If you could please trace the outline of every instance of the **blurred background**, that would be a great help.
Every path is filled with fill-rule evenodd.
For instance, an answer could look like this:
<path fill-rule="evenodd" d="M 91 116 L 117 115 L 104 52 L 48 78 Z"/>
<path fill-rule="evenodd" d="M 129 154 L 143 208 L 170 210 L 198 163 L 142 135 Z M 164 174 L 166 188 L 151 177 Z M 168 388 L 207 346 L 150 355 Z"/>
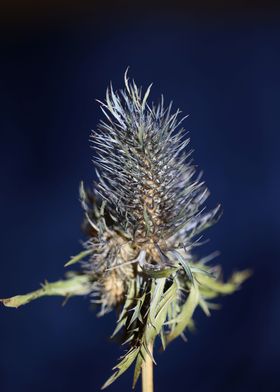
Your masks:
<path fill-rule="evenodd" d="M 189 392 L 280 391 L 279 365 L 280 361 L 280 284 L 279 236 L 280 222 L 280 149 L 279 109 L 280 93 L 280 8 L 269 4 L 252 6 L 243 2 L 184 2 L 131 4 L 123 2 L 95 5 L 91 2 L 67 3 L 41 2 L 1 3 L 0 68 L 0 170 L 1 182 L 0 205 L 1 227 L 0 299 L 33 290 L 46 279 L 53 282 L 64 275 L 64 262 L 80 251 L 82 211 L 79 204 L 78 190 L 80 179 L 91 185 L 94 175 L 89 136 L 102 114 L 95 99 L 103 99 L 107 85 L 111 80 L 115 88 L 122 88 L 125 68 L 130 65 L 130 74 L 143 88 L 154 82 L 151 99 L 156 101 L 162 93 L 186 114 L 191 114 L 184 124 L 191 136 L 195 162 L 204 172 L 204 178 L 211 191 L 208 207 L 222 202 L 224 213 L 220 222 L 205 234 L 212 240 L 198 251 L 205 255 L 217 249 L 222 253 L 217 261 L 223 265 L 227 277 L 233 269 L 253 268 L 254 274 L 239 293 L 220 299 L 223 310 L 214 312 L 209 319 L 198 311 L 196 315 L 197 332 L 193 335 L 188 332 L 188 343 L 176 340 L 164 354 L 156 353 L 155 391 L 185 390 Z M 109 338 L 115 323 L 114 313 L 97 320 L 87 298 L 73 298 L 62 308 L 62 298 L 49 298 L 36 301 L 18 310 L 0 307 L 0 392 L 47 392 L 98 391 L 122 352 Z M 109 391 L 129 391 L 132 379 L 132 369 L 110 387 Z"/>

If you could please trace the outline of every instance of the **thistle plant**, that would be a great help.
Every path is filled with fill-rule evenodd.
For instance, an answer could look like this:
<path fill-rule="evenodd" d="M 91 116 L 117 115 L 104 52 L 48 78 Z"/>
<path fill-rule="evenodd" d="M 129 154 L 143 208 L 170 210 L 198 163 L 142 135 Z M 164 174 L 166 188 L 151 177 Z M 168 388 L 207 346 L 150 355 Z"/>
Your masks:
<path fill-rule="evenodd" d="M 190 141 L 181 125 L 184 118 L 180 118 L 180 110 L 172 112 L 172 105 L 165 107 L 163 97 L 158 105 L 147 103 L 151 85 L 142 95 L 142 89 L 137 87 L 134 81 L 130 82 L 126 73 L 124 78 L 125 88 L 115 93 L 111 85 L 107 90 L 105 102 L 99 102 L 104 118 L 90 136 L 95 153 L 94 160 L 97 180 L 92 190 L 86 190 L 82 182 L 80 189 L 80 198 L 85 217 L 83 227 L 87 237 L 82 252 L 65 263 L 67 267 L 79 261 L 81 270 L 67 273 L 65 279 L 52 283 L 45 282 L 37 291 L 2 300 L 5 306 L 18 307 L 40 297 L 57 295 L 67 297 L 78 295 L 87 295 L 92 303 L 98 304 L 100 317 L 114 309 L 118 315 L 112 337 L 118 336 L 118 341 L 126 347 L 124 354 L 113 369 L 113 373 L 101 388 L 106 388 L 134 364 L 133 388 L 142 372 L 143 392 L 151 392 L 153 388 L 153 365 L 155 361 L 153 351 L 155 339 L 159 338 L 163 349 L 176 338 L 182 336 L 194 327 L 194 312 L 199 306 L 208 317 L 211 309 L 217 307 L 211 301 L 221 295 L 230 294 L 237 290 L 250 274 L 248 270 L 234 273 L 227 283 L 223 281 L 220 266 L 208 264 L 217 255 L 214 253 L 201 259 L 195 256 L 195 248 L 202 244 L 201 233 L 216 222 L 220 215 L 220 205 L 208 212 L 204 206 L 209 192 L 191 160 L 191 151 L 188 147 Z"/>

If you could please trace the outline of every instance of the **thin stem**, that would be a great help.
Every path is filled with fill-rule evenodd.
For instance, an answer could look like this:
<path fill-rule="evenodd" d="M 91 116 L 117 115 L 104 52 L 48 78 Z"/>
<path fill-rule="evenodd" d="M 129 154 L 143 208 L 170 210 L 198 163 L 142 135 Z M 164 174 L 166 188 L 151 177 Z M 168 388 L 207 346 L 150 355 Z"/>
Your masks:
<path fill-rule="evenodd" d="M 142 368 L 142 392 L 153 392 L 154 388 L 153 387 L 153 362 L 150 356 L 146 355 L 145 361 L 143 361 Z M 153 354 L 153 342 L 151 342 L 148 347 L 148 348 L 150 352 L 152 356 Z"/>

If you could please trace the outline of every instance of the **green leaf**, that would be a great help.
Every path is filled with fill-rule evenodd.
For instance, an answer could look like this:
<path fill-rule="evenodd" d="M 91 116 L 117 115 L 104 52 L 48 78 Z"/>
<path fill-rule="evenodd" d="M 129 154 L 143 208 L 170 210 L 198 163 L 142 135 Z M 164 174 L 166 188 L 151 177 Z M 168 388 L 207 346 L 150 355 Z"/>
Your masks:
<path fill-rule="evenodd" d="M 167 343 L 169 343 L 177 337 L 182 334 L 184 330 L 188 325 L 192 318 L 194 312 L 198 304 L 199 298 L 199 290 L 196 282 L 194 280 L 194 282 L 190 287 L 190 291 L 186 301 L 182 307 L 180 314 L 178 316 L 177 323 L 172 332 L 166 336 Z"/>
<path fill-rule="evenodd" d="M 129 285 L 128 293 L 126 297 L 126 300 L 123 307 L 120 315 L 117 321 L 117 325 L 111 336 L 112 339 L 121 329 L 121 328 L 125 326 L 128 316 L 128 311 L 130 307 L 133 303 L 135 299 L 136 295 L 136 289 L 135 285 L 133 281 L 131 281 Z"/>
<path fill-rule="evenodd" d="M 132 316 L 128 326 L 128 329 L 136 319 L 138 319 L 142 322 L 143 322 L 141 314 L 141 308 L 143 304 L 145 299 L 146 293 L 144 292 L 142 296 L 143 297 L 138 298 L 137 301 L 136 306 L 134 307 Z"/>
<path fill-rule="evenodd" d="M 172 253 L 176 258 L 183 268 L 187 276 L 191 283 L 193 283 L 193 276 L 190 265 L 188 262 L 178 251 L 174 250 L 173 249 Z"/>
<path fill-rule="evenodd" d="M 133 302 L 136 296 L 136 289 L 134 283 L 135 282 L 130 282 L 128 293 L 126 297 L 126 300 L 121 313 L 119 317 L 117 322 L 119 322 L 127 313 L 127 311 Z"/>
<path fill-rule="evenodd" d="M 158 306 L 157 311 L 156 317 L 157 321 L 158 321 L 163 324 L 166 318 L 167 312 L 169 305 L 177 296 L 177 286 L 176 281 L 173 281 L 173 282 L 170 288 L 164 293 L 162 298 Z"/>
<path fill-rule="evenodd" d="M 75 275 L 70 278 L 52 283 L 45 282 L 42 286 L 42 288 L 24 295 L 19 295 L 9 298 L 0 300 L 6 307 L 12 307 L 17 308 L 30 302 L 33 300 L 46 296 L 60 296 L 69 297 L 77 295 L 86 295 L 90 293 L 91 289 L 91 284 L 87 275 Z"/>
<path fill-rule="evenodd" d="M 118 369 L 104 384 L 101 389 L 103 389 L 102 390 L 106 388 L 110 385 L 128 369 L 136 358 L 139 351 L 139 348 L 134 348 L 126 353 L 121 362 L 114 367 L 113 370 Z"/>
<path fill-rule="evenodd" d="M 125 325 L 126 323 L 127 317 L 126 317 L 122 319 L 117 321 L 117 325 L 113 332 L 111 336 L 111 338 L 114 338 L 118 333 Z"/>
<path fill-rule="evenodd" d="M 243 282 L 249 278 L 252 274 L 252 270 L 245 270 L 243 271 L 235 272 L 227 282 L 218 281 L 218 280 L 212 277 L 201 275 L 199 276 L 198 280 L 200 284 L 202 289 L 208 290 L 213 293 L 220 294 L 224 295 L 231 294 L 238 289 Z M 208 295 L 207 298 L 211 298 Z"/>
<path fill-rule="evenodd" d="M 151 277 L 156 279 L 161 278 L 167 278 L 179 268 L 174 266 L 172 266 L 159 269 L 151 268 L 149 268 L 147 262 L 142 268 L 143 272 L 147 275 Z"/>
<path fill-rule="evenodd" d="M 202 274 L 208 276 L 208 277 L 216 279 L 216 277 L 213 272 L 208 271 L 207 269 L 198 267 L 194 265 L 190 265 L 192 266 L 190 267 L 192 272 L 192 274 L 196 274 L 200 275 Z"/>
<path fill-rule="evenodd" d="M 162 340 L 163 345 L 165 345 L 164 341 L 163 330 L 163 326 L 167 316 L 167 313 L 170 303 L 176 299 L 177 293 L 177 285 L 174 280 L 172 285 L 164 292 L 166 282 L 166 278 L 162 278 L 153 281 L 151 291 L 151 297 L 150 308 L 149 313 L 147 318 L 147 322 L 145 326 L 144 333 L 137 358 L 134 373 L 133 384 L 133 388 L 134 388 L 141 372 L 141 365 L 148 354 L 155 364 L 153 356 L 148 347 L 158 334 L 161 334 Z"/>
<path fill-rule="evenodd" d="M 162 293 L 163 288 L 161 287 L 164 282 L 162 282 L 156 294 L 151 300 L 150 312 L 148 317 L 148 321 L 145 332 L 145 341 L 147 345 L 155 339 L 155 338 L 160 332 L 166 320 L 167 316 L 168 309 L 171 302 L 175 300 L 177 295 L 177 285 L 175 281 L 174 281 L 170 288 L 164 293 Z M 158 298 L 159 294 L 161 296 Z"/>
<path fill-rule="evenodd" d="M 149 318 L 151 322 L 155 319 L 156 315 L 156 310 L 157 312 L 158 305 L 163 294 L 164 288 L 166 281 L 166 279 L 164 278 L 158 278 L 160 279 L 153 280 L 153 282 L 151 290 L 151 302 L 150 307 Z"/>
<path fill-rule="evenodd" d="M 93 253 L 92 249 L 87 249 L 89 250 L 85 250 L 81 252 L 77 255 L 71 258 L 64 266 L 67 267 L 74 264 L 78 262 L 88 255 L 92 253 Z"/>
<path fill-rule="evenodd" d="M 134 374 L 133 379 L 133 383 L 132 388 L 134 389 L 135 387 L 141 372 L 142 362 L 143 364 L 143 358 L 141 354 L 139 353 L 137 357 L 136 363 L 135 366 Z"/>

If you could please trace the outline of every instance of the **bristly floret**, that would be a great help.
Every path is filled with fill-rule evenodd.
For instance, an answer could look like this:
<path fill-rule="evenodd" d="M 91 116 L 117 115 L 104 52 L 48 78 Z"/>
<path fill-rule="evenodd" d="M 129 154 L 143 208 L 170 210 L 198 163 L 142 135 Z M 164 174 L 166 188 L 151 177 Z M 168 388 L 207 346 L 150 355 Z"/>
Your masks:
<path fill-rule="evenodd" d="M 210 224 L 217 213 L 217 209 L 205 214 L 201 212 L 201 207 L 208 196 L 208 190 L 200 180 L 200 176 L 195 177 L 195 167 L 188 161 L 191 151 L 186 153 L 185 149 L 189 143 L 189 138 L 185 138 L 185 128 L 179 128 L 184 118 L 179 119 L 180 110 L 171 114 L 171 104 L 165 109 L 163 98 L 159 104 L 150 106 L 147 102 L 151 85 L 142 96 L 142 89 L 137 87 L 134 81 L 130 82 L 125 73 L 125 89 L 114 93 L 112 86 L 107 90 L 105 103 L 100 102 L 106 120 L 99 123 L 97 132 L 92 132 L 92 140 L 97 153 L 95 160 L 98 169 L 97 173 L 99 180 L 96 191 L 108 202 L 107 206 L 118 225 L 136 241 L 140 243 L 150 241 L 156 244 L 164 242 L 173 238 L 179 238 L 181 242 L 186 242 L 187 238 L 196 234 Z"/>

